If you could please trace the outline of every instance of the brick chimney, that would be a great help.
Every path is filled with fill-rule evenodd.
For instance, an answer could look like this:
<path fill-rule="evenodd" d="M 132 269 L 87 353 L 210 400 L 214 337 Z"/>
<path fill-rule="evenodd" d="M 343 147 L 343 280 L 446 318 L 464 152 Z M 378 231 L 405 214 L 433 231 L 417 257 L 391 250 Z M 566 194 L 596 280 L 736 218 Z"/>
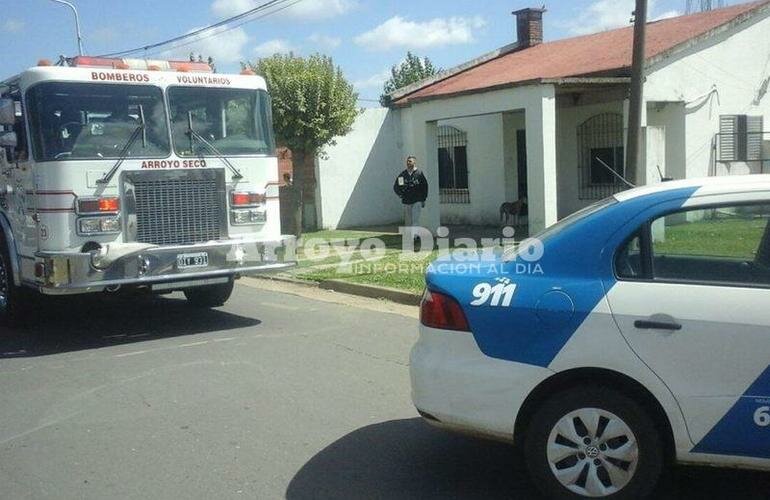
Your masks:
<path fill-rule="evenodd" d="M 516 17 L 517 39 L 520 48 L 526 48 L 540 44 L 543 40 L 543 33 L 542 16 L 546 10 L 544 6 L 543 8 L 526 8 L 512 12 Z"/>

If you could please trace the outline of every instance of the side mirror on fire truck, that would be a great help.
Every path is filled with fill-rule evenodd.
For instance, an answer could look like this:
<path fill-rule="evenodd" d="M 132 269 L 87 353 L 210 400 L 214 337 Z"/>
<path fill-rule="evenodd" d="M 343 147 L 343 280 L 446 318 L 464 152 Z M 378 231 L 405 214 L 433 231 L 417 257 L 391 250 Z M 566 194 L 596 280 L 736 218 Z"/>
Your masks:
<path fill-rule="evenodd" d="M 16 104 L 13 99 L 4 98 L 0 100 L 0 125 L 14 125 L 16 118 Z"/>

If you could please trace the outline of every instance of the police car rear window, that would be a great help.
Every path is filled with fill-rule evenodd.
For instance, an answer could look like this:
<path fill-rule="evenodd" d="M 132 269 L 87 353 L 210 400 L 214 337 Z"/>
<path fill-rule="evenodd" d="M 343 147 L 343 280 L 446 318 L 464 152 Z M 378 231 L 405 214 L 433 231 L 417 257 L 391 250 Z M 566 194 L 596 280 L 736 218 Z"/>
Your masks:
<path fill-rule="evenodd" d="M 537 234 L 533 237 L 544 240 L 557 234 L 573 224 L 583 219 L 592 215 L 609 206 L 616 204 L 617 200 L 613 197 L 609 197 L 592 204 L 572 214 Z"/>
<path fill-rule="evenodd" d="M 555 236 L 572 225 L 618 202 L 614 197 L 609 197 L 604 199 L 575 212 L 567 217 L 559 221 L 555 224 L 536 234 L 532 238 L 537 239 L 543 242 Z M 512 258 L 518 250 L 519 246 L 507 248 L 502 258 L 507 259 Z"/>

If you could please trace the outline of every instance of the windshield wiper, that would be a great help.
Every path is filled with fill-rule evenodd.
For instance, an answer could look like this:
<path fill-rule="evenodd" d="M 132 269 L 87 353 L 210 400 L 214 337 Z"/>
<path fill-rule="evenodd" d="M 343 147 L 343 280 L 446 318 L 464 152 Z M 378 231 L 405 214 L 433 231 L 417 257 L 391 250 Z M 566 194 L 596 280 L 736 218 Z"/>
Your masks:
<path fill-rule="evenodd" d="M 101 178 L 96 181 L 97 184 L 108 184 L 127 157 L 131 147 L 141 134 L 143 149 L 147 146 L 146 126 L 143 109 L 143 105 L 139 105 L 139 124 L 133 132 L 122 149 L 120 154 L 116 162 L 110 170 Z"/>
<path fill-rule="evenodd" d="M 220 160 L 232 171 L 234 179 L 240 179 L 244 177 L 237 168 L 213 145 L 193 129 L 192 122 L 192 112 L 188 111 L 188 129 L 186 133 L 190 140 L 190 150 L 194 155 L 194 141 L 196 140 L 200 142 L 205 146 Z"/>

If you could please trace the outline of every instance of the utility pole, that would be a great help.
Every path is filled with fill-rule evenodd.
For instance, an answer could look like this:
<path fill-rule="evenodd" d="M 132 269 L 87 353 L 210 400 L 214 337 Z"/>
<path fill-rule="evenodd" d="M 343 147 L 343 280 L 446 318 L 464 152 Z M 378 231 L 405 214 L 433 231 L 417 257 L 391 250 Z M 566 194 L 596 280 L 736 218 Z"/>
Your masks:
<path fill-rule="evenodd" d="M 72 10 L 75 20 L 76 33 L 78 46 L 78 51 L 79 55 L 83 56 L 83 49 L 82 38 L 78 13 L 76 7 L 70 2 L 66 0 L 50 0 L 67 6 Z"/>
<path fill-rule="evenodd" d="M 644 104 L 643 94 L 645 51 L 645 38 L 647 11 L 647 0 L 636 0 L 636 7 L 634 13 L 634 27 L 632 65 L 627 137 L 626 160 L 626 178 L 635 185 L 645 184 L 638 179 L 641 166 L 642 153 L 641 148 L 641 134 L 642 108 Z"/>

